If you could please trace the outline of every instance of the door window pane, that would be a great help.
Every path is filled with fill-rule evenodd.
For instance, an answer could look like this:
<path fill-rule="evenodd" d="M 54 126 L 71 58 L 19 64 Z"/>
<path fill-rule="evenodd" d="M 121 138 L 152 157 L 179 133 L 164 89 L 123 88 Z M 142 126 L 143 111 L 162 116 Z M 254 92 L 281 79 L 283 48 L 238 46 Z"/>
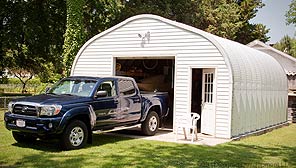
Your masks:
<path fill-rule="evenodd" d="M 133 82 L 129 80 L 119 80 L 118 84 L 119 88 L 119 90 L 120 94 L 127 95 L 131 95 L 135 93 L 135 88 Z"/>
<path fill-rule="evenodd" d="M 107 91 L 107 95 L 108 97 L 110 96 L 114 96 L 118 95 L 116 93 L 116 88 L 114 84 L 114 81 L 109 80 L 111 81 L 106 81 L 102 82 L 98 89 L 98 91 L 101 90 Z"/>
<path fill-rule="evenodd" d="M 204 85 L 204 100 L 205 98 L 204 102 L 207 103 L 212 103 L 213 99 L 213 83 L 214 79 L 212 78 L 214 78 L 213 73 L 205 73 L 204 75 L 205 79 L 203 80 L 205 80 Z"/>

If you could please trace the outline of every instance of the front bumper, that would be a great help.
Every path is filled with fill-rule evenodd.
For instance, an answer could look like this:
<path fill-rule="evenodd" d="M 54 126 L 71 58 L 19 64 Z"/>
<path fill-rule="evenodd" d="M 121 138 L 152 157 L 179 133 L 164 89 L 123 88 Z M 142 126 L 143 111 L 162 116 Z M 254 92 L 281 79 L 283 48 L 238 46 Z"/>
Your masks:
<path fill-rule="evenodd" d="M 9 112 L 6 112 L 4 116 L 5 125 L 8 130 L 16 131 L 20 132 L 24 132 L 41 135 L 53 134 L 57 134 L 61 132 L 60 125 L 60 123 L 62 119 L 61 117 L 49 118 L 41 118 L 33 116 L 27 116 L 23 115 L 13 114 Z M 23 125 L 18 125 L 16 121 L 21 121 Z"/>

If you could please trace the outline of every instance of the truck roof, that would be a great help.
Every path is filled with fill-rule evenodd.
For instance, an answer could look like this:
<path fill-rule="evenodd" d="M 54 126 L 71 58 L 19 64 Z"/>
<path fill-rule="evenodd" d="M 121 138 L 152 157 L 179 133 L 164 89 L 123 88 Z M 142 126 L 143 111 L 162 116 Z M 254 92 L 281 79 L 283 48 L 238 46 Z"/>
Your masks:
<path fill-rule="evenodd" d="M 83 79 L 94 80 L 107 79 L 105 78 L 111 79 L 109 78 L 113 79 L 111 78 L 115 79 L 113 78 L 118 79 L 125 79 L 134 80 L 134 79 L 130 77 L 118 76 L 106 76 L 102 77 L 88 76 L 71 76 L 66 78 L 71 79 Z"/>

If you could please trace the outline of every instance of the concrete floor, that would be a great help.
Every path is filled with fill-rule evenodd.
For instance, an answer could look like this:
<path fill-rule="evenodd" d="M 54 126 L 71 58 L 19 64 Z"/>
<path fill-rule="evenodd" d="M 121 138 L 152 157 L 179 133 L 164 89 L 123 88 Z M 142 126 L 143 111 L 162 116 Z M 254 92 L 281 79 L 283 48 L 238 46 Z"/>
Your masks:
<path fill-rule="evenodd" d="M 146 136 L 142 135 L 140 128 L 132 128 L 130 129 L 107 133 L 112 135 L 126 137 L 138 139 L 153 140 L 159 141 L 170 142 L 186 144 L 191 144 L 202 145 L 213 146 L 231 141 L 231 139 L 229 139 L 215 138 L 215 137 L 198 133 L 198 138 L 197 142 L 194 138 L 194 142 L 191 142 L 191 134 L 187 135 L 187 139 L 186 140 L 183 134 L 178 134 L 178 136 L 177 136 L 173 133 L 171 129 L 160 129 L 156 135 L 152 136 Z"/>

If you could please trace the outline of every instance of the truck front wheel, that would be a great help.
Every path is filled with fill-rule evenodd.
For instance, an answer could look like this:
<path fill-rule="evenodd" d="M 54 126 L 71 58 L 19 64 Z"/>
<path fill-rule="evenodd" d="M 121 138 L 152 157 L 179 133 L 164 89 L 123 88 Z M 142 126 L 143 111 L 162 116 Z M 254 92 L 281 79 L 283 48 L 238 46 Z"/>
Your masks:
<path fill-rule="evenodd" d="M 64 133 L 62 134 L 61 141 L 61 145 L 63 149 L 68 150 L 74 149 L 78 149 L 83 147 L 87 141 L 88 133 L 87 127 L 85 123 L 79 120 L 74 120 L 66 127 Z"/>
<path fill-rule="evenodd" d="M 142 131 L 145 135 L 149 135 L 150 136 L 155 135 L 158 130 L 159 124 L 159 118 L 158 114 L 154 111 L 151 111 L 148 115 L 145 120 L 142 124 L 141 126 L 142 130 Z"/>

